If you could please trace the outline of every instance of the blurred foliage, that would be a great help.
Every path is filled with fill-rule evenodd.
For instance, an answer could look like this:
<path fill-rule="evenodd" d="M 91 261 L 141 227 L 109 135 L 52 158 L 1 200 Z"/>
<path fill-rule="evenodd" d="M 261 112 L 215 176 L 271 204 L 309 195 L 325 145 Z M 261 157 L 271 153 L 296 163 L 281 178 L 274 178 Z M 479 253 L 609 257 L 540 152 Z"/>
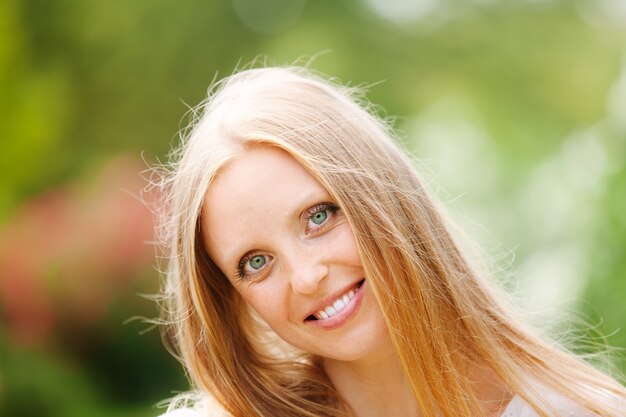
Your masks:
<path fill-rule="evenodd" d="M 157 292 L 158 276 L 153 267 L 152 216 L 139 201 L 142 182 L 139 172 L 155 161 L 166 159 L 188 107 L 202 100 L 210 82 L 259 57 L 268 64 L 287 64 L 314 56 L 313 68 L 354 85 L 372 85 L 368 97 L 381 107 L 381 115 L 393 115 L 402 141 L 418 157 L 432 184 L 461 220 L 475 219 L 467 225 L 510 272 L 509 287 L 521 289 L 530 307 L 565 303 L 596 325 L 613 346 L 625 347 L 623 296 L 626 292 L 626 64 L 626 9 L 620 0 L 423 0 L 259 0 L 205 1 L 3 0 L 0 4 L 0 368 L 0 416 L 147 416 L 159 414 L 152 405 L 186 386 L 178 364 L 164 352 L 156 330 L 140 336 L 141 324 L 121 325 L 131 315 L 157 316 L 154 304 L 134 294 Z"/>

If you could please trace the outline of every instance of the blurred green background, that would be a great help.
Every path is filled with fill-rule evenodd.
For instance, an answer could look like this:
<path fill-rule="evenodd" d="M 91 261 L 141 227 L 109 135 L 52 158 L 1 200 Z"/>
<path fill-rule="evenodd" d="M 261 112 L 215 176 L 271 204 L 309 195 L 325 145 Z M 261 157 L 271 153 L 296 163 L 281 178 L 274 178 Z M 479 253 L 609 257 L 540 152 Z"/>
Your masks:
<path fill-rule="evenodd" d="M 269 64 L 287 64 L 314 56 L 312 68 L 354 85 L 372 84 L 368 97 L 392 116 L 406 147 L 413 151 L 432 186 L 459 220 L 485 246 L 501 276 L 527 308 L 542 311 L 574 310 L 589 320 L 616 347 L 625 347 L 626 235 L 626 3 L 622 0 L 195 0 L 183 1 L 147 0 L 1 0 L 0 11 L 0 416 L 157 416 L 157 402 L 187 387 L 180 365 L 163 350 L 158 331 L 130 317 L 159 315 L 153 302 L 139 296 L 159 291 L 152 238 L 153 217 L 138 198 L 145 183 L 141 173 L 153 162 L 166 160 L 189 106 L 200 102 L 214 76 L 222 77 L 260 56 Z M 152 202 L 153 192 L 141 197 Z"/>

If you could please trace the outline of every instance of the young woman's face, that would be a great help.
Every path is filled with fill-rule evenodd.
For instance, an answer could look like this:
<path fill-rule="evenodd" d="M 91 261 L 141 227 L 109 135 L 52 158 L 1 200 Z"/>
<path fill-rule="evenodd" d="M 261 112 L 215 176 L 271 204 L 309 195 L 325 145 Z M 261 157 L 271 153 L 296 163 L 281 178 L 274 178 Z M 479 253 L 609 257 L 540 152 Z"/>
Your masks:
<path fill-rule="evenodd" d="M 367 283 L 352 231 L 341 209 L 324 188 L 298 162 L 285 152 L 276 148 L 258 145 L 241 154 L 222 169 L 207 191 L 201 218 L 204 244 L 209 255 L 244 299 L 272 328 L 285 341 L 303 350 L 326 358 L 340 360 L 357 360 L 377 351 L 387 339 L 387 333 L 380 309 Z"/>

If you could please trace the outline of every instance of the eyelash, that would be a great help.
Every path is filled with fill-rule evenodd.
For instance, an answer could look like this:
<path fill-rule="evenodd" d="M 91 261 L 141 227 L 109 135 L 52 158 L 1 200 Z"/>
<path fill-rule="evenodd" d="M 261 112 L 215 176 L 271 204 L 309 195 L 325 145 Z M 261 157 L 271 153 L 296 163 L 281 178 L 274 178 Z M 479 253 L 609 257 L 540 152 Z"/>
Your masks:
<path fill-rule="evenodd" d="M 337 212 L 340 208 L 335 205 L 331 203 L 325 202 L 324 203 L 320 203 L 308 209 L 307 210 L 304 217 L 307 226 L 308 228 L 309 222 L 314 215 L 322 211 L 326 211 L 330 212 L 329 217 L 321 224 L 316 227 L 312 230 L 307 232 L 307 234 L 316 232 L 321 230 Z"/>
<path fill-rule="evenodd" d="M 306 210 L 306 212 L 303 218 L 306 224 L 307 228 L 306 234 L 317 233 L 321 231 L 339 210 L 339 207 L 331 203 L 326 202 L 324 203 L 320 203 Z M 247 263 L 256 256 L 263 256 L 271 258 L 267 255 L 260 254 L 257 252 L 249 252 L 241 258 L 237 266 L 237 277 L 241 280 L 243 280 L 250 276 L 256 275 L 256 273 L 249 274 L 245 271 Z M 322 211 L 328 211 L 329 215 L 321 224 L 310 230 L 308 230 L 309 223 L 312 217 Z M 266 263 L 271 262 L 271 259 L 267 259 Z"/>
<path fill-rule="evenodd" d="M 269 255 L 262 255 L 254 252 L 250 252 L 242 257 L 239 262 L 237 268 L 237 277 L 242 280 L 246 278 L 248 276 L 253 275 L 255 274 L 247 274 L 245 271 L 246 264 L 253 258 L 256 256 L 263 256 L 267 257 Z"/>

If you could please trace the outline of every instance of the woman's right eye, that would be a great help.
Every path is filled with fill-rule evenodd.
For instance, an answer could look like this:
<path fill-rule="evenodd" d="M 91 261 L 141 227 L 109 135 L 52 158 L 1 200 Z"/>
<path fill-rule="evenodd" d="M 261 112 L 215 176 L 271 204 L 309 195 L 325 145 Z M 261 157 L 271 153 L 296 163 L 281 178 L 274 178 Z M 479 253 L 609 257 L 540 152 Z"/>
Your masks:
<path fill-rule="evenodd" d="M 273 259 L 268 255 L 251 253 L 242 257 L 239 263 L 238 268 L 238 275 L 240 279 L 244 279 L 254 275 L 264 269 L 269 262 Z"/>
<path fill-rule="evenodd" d="M 320 203 L 308 209 L 304 215 L 304 219 L 306 222 L 307 234 L 318 232 L 324 228 L 339 211 L 339 207 L 331 203 Z"/>

